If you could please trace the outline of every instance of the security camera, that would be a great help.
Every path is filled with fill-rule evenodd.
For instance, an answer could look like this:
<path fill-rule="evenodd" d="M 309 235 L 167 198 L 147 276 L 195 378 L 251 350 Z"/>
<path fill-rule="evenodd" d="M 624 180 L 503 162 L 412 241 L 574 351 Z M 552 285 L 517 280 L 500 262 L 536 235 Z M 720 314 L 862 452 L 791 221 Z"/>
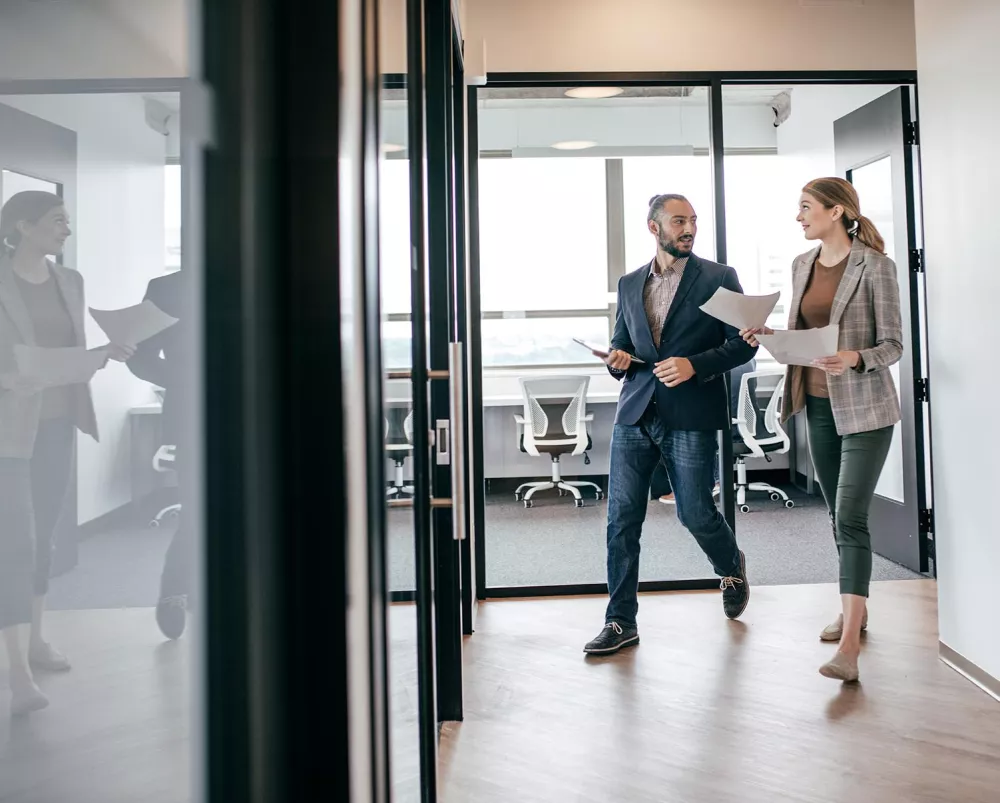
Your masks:
<path fill-rule="evenodd" d="M 774 120 L 773 124 L 776 129 L 778 127 L 789 118 L 791 110 L 791 96 L 788 91 L 784 91 L 774 97 L 771 102 L 771 107 L 774 114 Z"/>

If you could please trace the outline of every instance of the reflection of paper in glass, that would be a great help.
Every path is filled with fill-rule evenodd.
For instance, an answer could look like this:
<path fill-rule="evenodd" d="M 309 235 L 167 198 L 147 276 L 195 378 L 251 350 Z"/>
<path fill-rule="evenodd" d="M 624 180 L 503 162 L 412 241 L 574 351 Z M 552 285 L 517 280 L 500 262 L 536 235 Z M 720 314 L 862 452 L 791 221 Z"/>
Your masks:
<path fill-rule="evenodd" d="M 151 301 L 145 300 L 141 304 L 117 310 L 102 310 L 90 309 L 91 315 L 108 337 L 111 343 L 134 346 L 158 334 L 176 323 L 178 319 L 166 314 Z"/>
<path fill-rule="evenodd" d="M 33 347 L 17 344 L 14 348 L 14 353 L 20 375 L 37 381 L 44 386 L 51 387 L 89 382 L 94 375 L 106 362 L 108 356 L 105 350 L 90 351 L 81 347 L 59 348 L 49 348 Z"/>
<path fill-rule="evenodd" d="M 810 366 L 814 359 L 835 355 L 838 349 L 839 326 L 834 324 L 822 328 L 790 331 L 778 330 L 771 335 L 760 334 L 756 336 L 760 344 L 781 364 Z"/>
<path fill-rule="evenodd" d="M 749 296 L 720 287 L 708 301 L 699 308 L 709 315 L 741 330 L 762 327 L 773 310 L 781 293 L 775 293 L 764 296 Z"/>

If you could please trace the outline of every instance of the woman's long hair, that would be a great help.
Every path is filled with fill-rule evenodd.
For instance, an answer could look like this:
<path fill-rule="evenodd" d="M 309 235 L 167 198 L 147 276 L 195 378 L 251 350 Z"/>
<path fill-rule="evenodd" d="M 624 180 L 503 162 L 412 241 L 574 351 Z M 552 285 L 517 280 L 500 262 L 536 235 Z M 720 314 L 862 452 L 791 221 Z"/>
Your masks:
<path fill-rule="evenodd" d="M 844 213 L 841 219 L 848 233 L 879 253 L 885 254 L 885 241 L 872 221 L 861 214 L 859 197 L 853 185 L 844 179 L 836 177 L 824 177 L 809 182 L 801 191 L 812 196 L 828 209 L 838 205 L 843 207 Z"/>

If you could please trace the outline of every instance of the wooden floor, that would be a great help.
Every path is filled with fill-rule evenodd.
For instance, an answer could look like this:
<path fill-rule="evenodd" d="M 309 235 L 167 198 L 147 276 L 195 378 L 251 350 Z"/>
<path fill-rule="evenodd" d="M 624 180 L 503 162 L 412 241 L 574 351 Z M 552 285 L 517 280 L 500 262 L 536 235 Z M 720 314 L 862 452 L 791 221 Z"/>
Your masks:
<path fill-rule="evenodd" d="M 158 631 L 152 609 L 121 609 L 117 610 L 55 611 L 47 613 L 47 637 L 73 660 L 73 671 L 61 675 L 38 675 L 39 685 L 52 701 L 49 708 L 25 718 L 10 719 L 5 666 L 0 667 L 0 802 L 11 803 L 181 803 L 191 799 L 189 792 L 191 746 L 189 702 L 190 633 L 178 642 L 166 642 Z"/>
<path fill-rule="evenodd" d="M 875 584 L 870 606 L 872 627 L 862 654 L 862 685 L 844 685 L 821 677 L 816 669 L 836 648 L 818 642 L 818 632 L 838 610 L 835 586 L 756 587 L 743 621 L 730 623 L 723 617 L 718 592 L 642 596 L 640 616 L 641 645 L 605 660 L 586 658 L 580 650 L 602 624 L 605 599 L 580 598 L 489 602 L 481 605 L 476 634 L 465 642 L 465 722 L 445 725 L 441 743 L 441 783 L 447 803 L 708 803 L 713 800 L 746 803 L 997 803 L 1000 799 L 1000 705 L 937 659 L 935 584 L 927 580 Z"/>

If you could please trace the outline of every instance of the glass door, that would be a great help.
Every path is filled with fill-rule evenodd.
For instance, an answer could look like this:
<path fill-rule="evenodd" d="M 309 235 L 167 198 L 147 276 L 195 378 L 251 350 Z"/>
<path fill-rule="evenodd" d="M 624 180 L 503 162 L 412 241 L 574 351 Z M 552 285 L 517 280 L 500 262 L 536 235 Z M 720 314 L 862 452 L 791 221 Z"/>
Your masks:
<path fill-rule="evenodd" d="M 922 365 L 920 312 L 922 289 L 917 235 L 913 148 L 916 128 L 912 117 L 910 87 L 898 88 L 834 122 L 837 168 L 858 190 L 864 214 L 873 220 L 886 241 L 887 253 L 897 264 L 903 325 L 904 358 L 891 369 L 900 397 L 903 416 L 895 431 L 887 462 L 881 474 L 870 513 L 874 552 L 918 572 L 929 570 L 928 529 L 921 514 L 927 507 L 924 463 L 926 387 Z"/>
<path fill-rule="evenodd" d="M 650 197 L 666 192 L 688 196 L 700 219 L 695 253 L 714 261 L 718 248 L 709 86 L 634 87 L 492 84 L 475 91 L 472 179 L 475 183 L 472 260 L 476 300 L 477 398 L 481 403 L 481 443 L 477 443 L 475 518 L 481 597 L 606 592 L 606 498 L 612 429 L 620 386 L 601 363 L 573 340 L 608 344 L 615 318 L 618 280 L 650 264 L 657 247 L 646 225 Z M 642 590 L 718 587 L 710 566 L 677 517 L 658 472 L 646 512 L 639 583 Z M 586 381 L 587 449 L 555 456 L 526 450 L 518 418 L 527 419 L 521 381 L 554 379 Z M 549 389 L 540 401 L 552 428 L 561 421 L 572 394 Z M 556 478 L 580 485 L 579 495 L 553 486 Z"/>

